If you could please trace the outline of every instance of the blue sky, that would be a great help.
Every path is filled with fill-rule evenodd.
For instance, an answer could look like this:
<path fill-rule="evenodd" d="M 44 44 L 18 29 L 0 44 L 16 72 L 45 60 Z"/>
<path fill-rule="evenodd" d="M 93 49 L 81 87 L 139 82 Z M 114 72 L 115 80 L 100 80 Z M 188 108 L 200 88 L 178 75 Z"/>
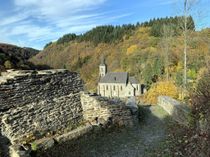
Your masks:
<path fill-rule="evenodd" d="M 111 24 L 116 25 L 140 22 L 146 21 L 152 18 L 180 15 L 181 9 L 180 5 L 182 4 L 183 0 L 1 0 L 0 5 L 0 42 L 14 44 L 22 47 L 26 46 L 35 48 L 42 49 L 45 44 L 51 41 L 54 41 L 65 34 L 70 33 L 74 33 L 78 34 L 83 33 L 92 28 L 101 25 Z M 194 12 L 193 15 L 198 23 L 197 28 L 210 27 L 209 8 L 210 4 L 210 0 L 201 0 L 192 11 Z"/>

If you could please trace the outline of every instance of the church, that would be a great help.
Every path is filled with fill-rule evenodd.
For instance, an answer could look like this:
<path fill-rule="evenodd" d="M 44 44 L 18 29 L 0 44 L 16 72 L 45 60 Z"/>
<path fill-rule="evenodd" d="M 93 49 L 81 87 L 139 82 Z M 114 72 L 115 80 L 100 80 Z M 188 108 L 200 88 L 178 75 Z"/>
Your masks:
<path fill-rule="evenodd" d="M 143 86 L 134 78 L 136 77 L 130 77 L 128 73 L 126 72 L 107 72 L 107 66 L 103 60 L 101 64 L 99 66 L 99 75 L 100 79 L 99 79 L 97 91 L 98 95 L 105 97 L 115 97 L 124 98 L 128 97 L 139 96 L 142 94 L 143 94 Z"/>

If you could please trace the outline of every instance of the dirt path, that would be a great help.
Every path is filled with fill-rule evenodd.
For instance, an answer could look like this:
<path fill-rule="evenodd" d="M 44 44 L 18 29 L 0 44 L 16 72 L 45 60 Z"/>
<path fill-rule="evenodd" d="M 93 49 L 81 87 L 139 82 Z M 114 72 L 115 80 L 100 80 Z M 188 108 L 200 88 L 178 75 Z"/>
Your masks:
<path fill-rule="evenodd" d="M 97 136 L 90 136 L 79 139 L 75 143 L 58 145 L 45 155 L 51 157 L 141 157 L 156 156 L 153 150 L 160 146 L 161 142 L 165 140 L 166 134 L 166 124 L 170 122 L 168 115 L 163 109 L 158 106 L 153 106 L 149 107 L 144 107 L 144 110 L 146 110 L 146 115 L 145 120 L 135 127 L 131 129 L 125 129 L 116 131 L 106 132 Z"/>

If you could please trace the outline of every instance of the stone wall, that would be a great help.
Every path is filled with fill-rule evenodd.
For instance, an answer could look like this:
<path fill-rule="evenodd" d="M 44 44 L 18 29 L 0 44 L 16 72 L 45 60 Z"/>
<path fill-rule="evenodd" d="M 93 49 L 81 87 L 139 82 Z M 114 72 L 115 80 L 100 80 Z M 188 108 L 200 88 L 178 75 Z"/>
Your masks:
<path fill-rule="evenodd" d="M 190 112 L 190 108 L 187 105 L 183 104 L 180 102 L 167 96 L 159 96 L 158 99 L 158 105 L 162 107 L 165 111 L 169 113 L 169 115 L 171 115 L 173 119 L 179 123 L 179 124 L 183 125 L 188 126 L 188 121 L 189 116 L 188 116 Z"/>
<path fill-rule="evenodd" d="M 83 93 L 81 95 L 81 101 L 83 110 L 83 114 L 84 120 L 88 121 L 89 122 L 93 125 L 109 125 L 127 126 L 131 126 L 133 125 L 135 121 L 136 120 L 133 119 L 137 117 L 133 116 L 130 108 L 126 106 L 125 102 L 122 101 L 118 99 L 109 99 L 102 97 L 92 95 Z"/>
<path fill-rule="evenodd" d="M 107 126 L 117 125 L 120 126 L 132 126 L 138 117 L 136 115 L 137 107 L 130 105 L 130 107 L 126 106 L 126 103 L 117 99 L 110 99 L 83 93 L 83 85 L 82 81 L 77 73 L 66 71 L 68 70 L 55 70 L 33 71 L 14 71 L 10 70 L 0 76 L 0 128 L 2 135 L 9 139 L 12 144 L 10 148 L 11 154 L 15 154 L 15 155 L 30 151 L 30 148 L 25 148 L 24 143 L 29 143 L 35 141 L 41 141 L 40 146 L 41 145 L 50 144 L 50 146 L 56 143 L 62 142 L 76 138 L 85 134 L 92 130 L 92 125 Z M 77 128 L 82 123 L 84 127 Z M 21 149 L 23 145 L 25 149 Z M 41 142 L 45 140 L 44 144 Z"/>
<path fill-rule="evenodd" d="M 73 73 L 66 70 L 48 70 L 46 71 L 9 71 L 8 73 L 4 73 L 0 80 L 0 109 L 3 113 L 2 122 L 2 134 L 9 138 L 12 143 L 20 143 L 29 138 L 40 137 L 50 133 L 64 132 L 65 129 L 71 129 L 77 125 L 83 120 L 82 111 L 82 107 L 80 101 L 80 93 L 83 89 L 82 81 L 77 73 Z"/>
<path fill-rule="evenodd" d="M 82 82 L 77 73 L 66 71 L 68 70 L 54 70 L 32 71 L 15 71 L 9 70 L 8 72 L 2 73 L 2 77 L 0 77 L 0 112 L 12 108 L 20 106 L 24 106 L 25 104 L 34 103 L 38 102 L 42 100 L 51 99 L 62 96 L 71 94 L 72 93 L 77 93 L 83 89 Z"/>

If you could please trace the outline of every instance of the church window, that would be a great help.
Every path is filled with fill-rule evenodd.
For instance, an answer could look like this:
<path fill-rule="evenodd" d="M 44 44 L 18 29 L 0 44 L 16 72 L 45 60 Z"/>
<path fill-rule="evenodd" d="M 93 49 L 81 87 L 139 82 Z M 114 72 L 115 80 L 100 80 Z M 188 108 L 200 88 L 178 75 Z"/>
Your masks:
<path fill-rule="evenodd" d="M 113 90 L 115 90 L 115 84 L 113 87 Z"/>
<path fill-rule="evenodd" d="M 123 89 L 121 85 L 121 87 L 121 92 Z"/>
<path fill-rule="evenodd" d="M 106 85 L 106 90 L 108 90 L 108 85 Z"/>
<path fill-rule="evenodd" d="M 138 84 L 137 86 L 137 91 L 138 89 Z"/>
<path fill-rule="evenodd" d="M 129 95 L 131 95 L 131 92 L 129 90 Z"/>

